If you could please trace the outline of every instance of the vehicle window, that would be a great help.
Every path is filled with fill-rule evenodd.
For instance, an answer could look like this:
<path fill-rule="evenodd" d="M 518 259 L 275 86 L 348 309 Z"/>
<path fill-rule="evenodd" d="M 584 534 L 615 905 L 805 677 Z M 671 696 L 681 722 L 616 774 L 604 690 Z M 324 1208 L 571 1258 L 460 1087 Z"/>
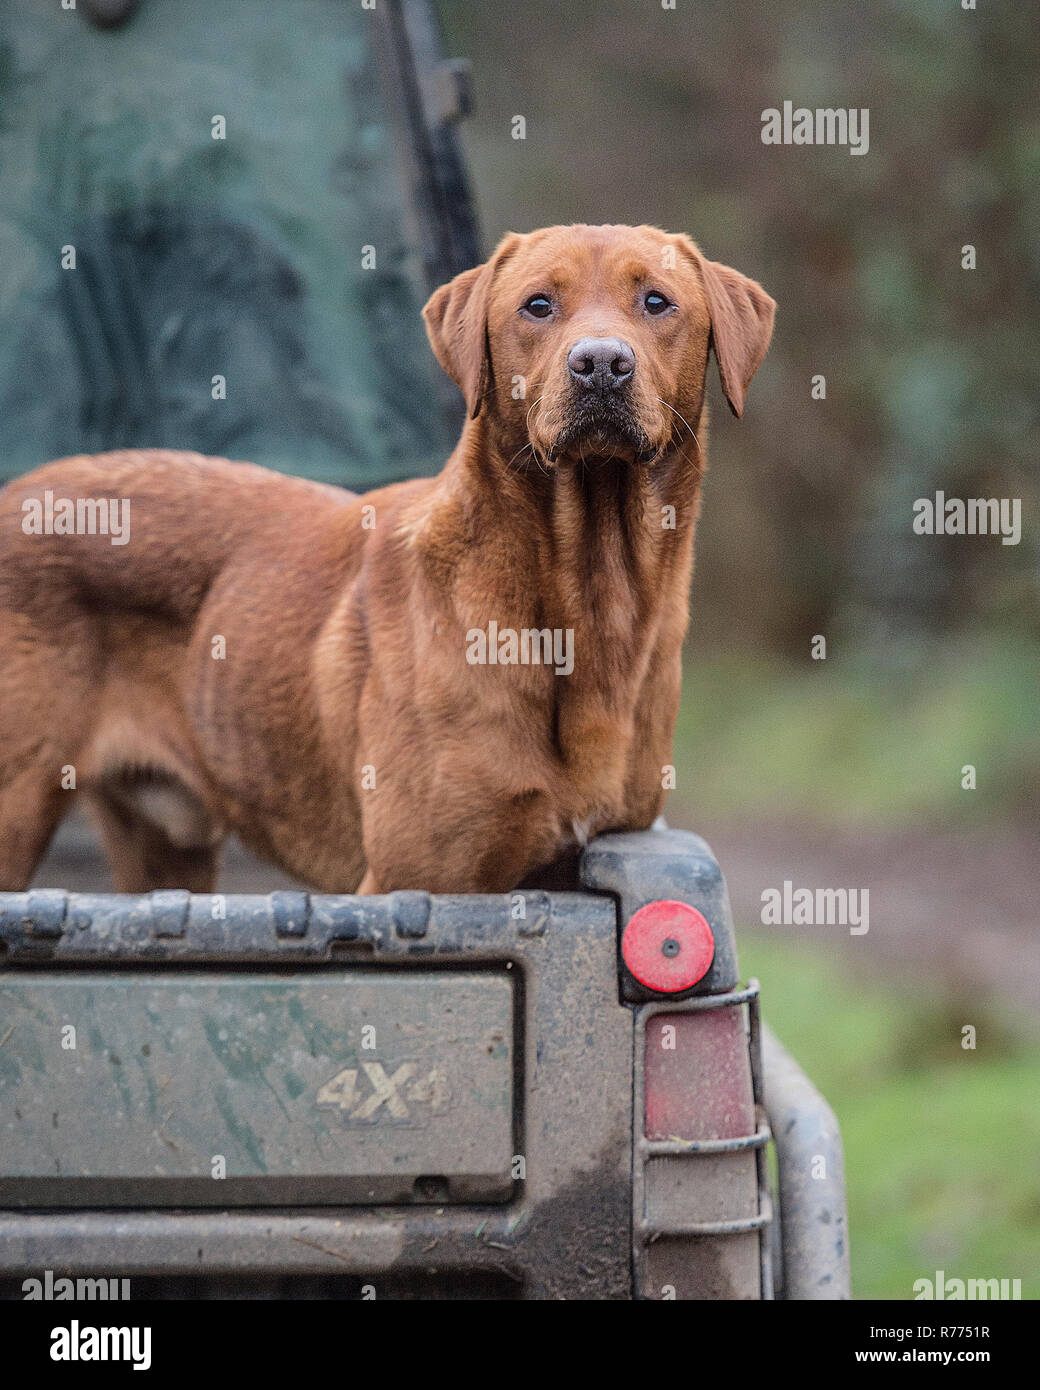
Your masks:
<path fill-rule="evenodd" d="M 393 124 L 377 66 L 372 12 L 339 0 L 295 0 L 291 5 L 258 5 L 252 0 L 144 0 L 124 28 L 99 30 L 78 11 L 28 0 L 8 0 L 0 26 L 0 298 L 5 328 L 0 338 L 0 480 L 67 453 L 153 445 L 221 454 L 358 488 L 439 469 L 453 434 L 419 316 L 425 293 L 417 247 L 409 244 Z"/>

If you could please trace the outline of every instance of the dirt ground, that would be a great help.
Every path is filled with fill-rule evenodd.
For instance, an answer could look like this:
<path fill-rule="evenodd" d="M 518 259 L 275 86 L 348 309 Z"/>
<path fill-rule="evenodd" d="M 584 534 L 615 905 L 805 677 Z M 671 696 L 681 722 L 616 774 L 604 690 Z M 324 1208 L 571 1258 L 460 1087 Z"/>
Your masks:
<path fill-rule="evenodd" d="M 1040 832 L 1021 826 L 977 832 L 924 830 L 890 833 L 852 834 L 794 823 L 753 823 L 702 828 L 726 874 L 737 925 L 758 925 L 759 931 L 789 934 L 831 944 L 854 964 L 884 974 L 927 979 L 956 997 L 982 990 L 998 1003 L 1020 1012 L 1040 1030 L 1040 850 Z M 762 893 L 765 888 L 781 888 L 788 879 L 797 887 L 869 889 L 869 932 L 855 937 L 842 927 L 761 927 Z"/>
<path fill-rule="evenodd" d="M 760 821 L 699 826 L 725 871 L 737 926 L 759 925 L 763 890 L 791 881 L 795 887 L 869 889 L 869 932 L 854 937 L 842 926 L 776 926 L 757 929 L 810 940 L 841 953 L 851 968 L 909 979 L 926 979 L 957 998 L 981 990 L 997 1004 L 1022 1012 L 1024 1025 L 1040 1026 L 1040 833 L 1020 826 L 978 833 L 927 830 L 893 833 L 848 834 L 818 826 Z M 34 887 L 61 887 L 82 891 L 112 891 L 111 879 L 87 824 L 74 816 L 62 827 L 34 880 Z M 229 846 L 219 885 L 223 892 L 268 892 L 297 884 L 233 843 Z M 694 826 L 691 816 L 673 804 L 669 819 L 674 826 Z"/>

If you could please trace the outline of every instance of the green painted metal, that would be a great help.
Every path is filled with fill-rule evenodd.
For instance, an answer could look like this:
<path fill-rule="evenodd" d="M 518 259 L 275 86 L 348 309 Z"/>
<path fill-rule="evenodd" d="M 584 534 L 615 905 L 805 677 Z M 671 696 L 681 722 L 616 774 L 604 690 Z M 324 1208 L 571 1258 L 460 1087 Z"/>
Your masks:
<path fill-rule="evenodd" d="M 0 982 L 0 1154 L 0 1206 L 213 1206 L 395 1202 L 505 1201 L 512 1195 L 514 1047 L 512 982 L 504 972 L 323 970 L 307 971 L 15 972 Z"/>

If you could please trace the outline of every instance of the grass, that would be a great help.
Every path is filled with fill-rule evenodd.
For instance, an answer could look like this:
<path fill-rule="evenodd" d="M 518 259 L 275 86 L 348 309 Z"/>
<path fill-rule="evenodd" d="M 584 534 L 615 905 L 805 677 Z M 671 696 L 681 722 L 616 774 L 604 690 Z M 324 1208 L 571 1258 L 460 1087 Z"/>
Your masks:
<path fill-rule="evenodd" d="M 1031 642 L 1009 638 L 948 645 L 913 668 L 881 670 L 877 665 L 807 661 L 797 666 L 743 656 L 688 657 L 675 748 L 678 799 L 711 809 L 712 816 L 794 815 L 847 826 L 908 824 L 920 820 L 973 823 L 1036 812 L 1040 770 L 1040 648 Z M 961 769 L 969 763 L 976 768 L 977 790 L 961 788 Z"/>
<path fill-rule="evenodd" d="M 741 973 L 762 980 L 764 1011 L 772 1027 L 813 1078 L 838 1115 L 845 1144 L 854 1297 L 911 1300 L 914 1280 L 944 1271 L 948 1278 L 1021 1278 L 1023 1299 L 1040 1297 L 1040 1107 L 1040 1049 L 1015 1042 L 994 1018 L 981 1017 L 969 1004 L 961 1009 L 926 991 L 864 981 L 808 947 L 779 943 L 751 931 L 741 936 Z M 960 1029 L 967 1022 L 977 1027 L 977 1050 L 962 1050 Z"/>

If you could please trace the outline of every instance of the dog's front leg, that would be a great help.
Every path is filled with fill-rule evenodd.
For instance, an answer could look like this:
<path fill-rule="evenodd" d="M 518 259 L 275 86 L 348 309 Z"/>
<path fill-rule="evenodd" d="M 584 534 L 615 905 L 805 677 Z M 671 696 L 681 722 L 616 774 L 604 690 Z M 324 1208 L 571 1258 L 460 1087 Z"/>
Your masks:
<path fill-rule="evenodd" d="M 375 895 L 380 894 L 382 890 L 371 868 L 367 868 L 355 892 L 359 895 Z"/>

